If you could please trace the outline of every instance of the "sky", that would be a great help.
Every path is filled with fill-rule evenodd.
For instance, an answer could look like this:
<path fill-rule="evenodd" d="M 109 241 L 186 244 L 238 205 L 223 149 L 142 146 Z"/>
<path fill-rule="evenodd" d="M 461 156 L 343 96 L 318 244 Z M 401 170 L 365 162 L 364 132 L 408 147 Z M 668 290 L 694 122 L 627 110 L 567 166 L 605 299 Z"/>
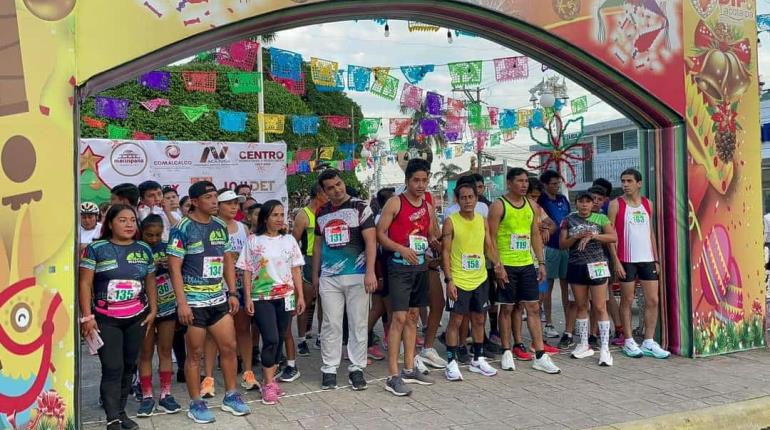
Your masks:
<path fill-rule="evenodd" d="M 345 70 L 349 64 L 370 67 L 391 67 L 391 74 L 400 80 L 399 91 L 405 80 L 398 67 L 406 65 L 437 64 L 436 69 L 416 85 L 425 90 L 437 92 L 447 97 L 464 98 L 462 93 L 452 92 L 449 71 L 445 64 L 462 61 L 484 60 L 481 99 L 490 106 L 502 109 L 531 107 L 529 90 L 545 77 L 557 75 L 554 71 L 542 71 L 539 63 L 529 58 L 529 79 L 501 83 L 495 81 L 493 59 L 521 55 L 514 51 L 479 37 L 453 36 L 453 43 L 448 43 L 447 28 L 442 28 L 436 32 L 409 32 L 406 21 L 389 20 L 389 36 L 385 38 L 383 26 L 371 20 L 319 24 L 280 32 L 272 46 L 301 53 L 307 62 L 312 57 L 335 61 Z M 399 110 L 398 99 L 391 101 L 366 92 L 347 91 L 347 95 L 361 105 L 365 117 L 383 117 L 381 130 L 387 128 L 388 118 L 405 117 Z M 533 143 L 528 134 L 519 132 L 513 140 L 486 151 L 495 157 L 495 165 L 505 161 L 510 166 L 523 166 L 530 153 L 529 148 Z M 573 82 L 567 80 L 568 92 L 571 99 L 588 95 L 589 111 L 583 115 L 586 125 L 623 117 L 620 113 Z M 760 35 L 759 64 L 761 80 L 768 80 L 766 88 L 770 87 L 770 33 Z M 381 184 L 403 182 L 403 175 L 398 165 L 385 163 L 382 170 Z M 450 160 L 465 170 L 470 166 L 471 153 Z M 758 14 L 770 13 L 770 0 L 758 0 Z M 446 160 L 434 157 L 434 171 Z M 380 133 L 379 138 L 387 142 L 387 131 Z"/>

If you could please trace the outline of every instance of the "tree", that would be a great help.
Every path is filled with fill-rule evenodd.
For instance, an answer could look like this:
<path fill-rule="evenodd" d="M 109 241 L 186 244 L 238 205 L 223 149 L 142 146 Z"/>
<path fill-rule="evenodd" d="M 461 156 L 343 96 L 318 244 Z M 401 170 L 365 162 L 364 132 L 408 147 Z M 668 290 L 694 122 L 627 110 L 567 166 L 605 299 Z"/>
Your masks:
<path fill-rule="evenodd" d="M 440 184 L 445 182 L 454 176 L 462 172 L 462 169 L 458 166 L 452 163 L 447 164 L 441 162 L 439 171 L 435 175 L 434 177 Z"/>

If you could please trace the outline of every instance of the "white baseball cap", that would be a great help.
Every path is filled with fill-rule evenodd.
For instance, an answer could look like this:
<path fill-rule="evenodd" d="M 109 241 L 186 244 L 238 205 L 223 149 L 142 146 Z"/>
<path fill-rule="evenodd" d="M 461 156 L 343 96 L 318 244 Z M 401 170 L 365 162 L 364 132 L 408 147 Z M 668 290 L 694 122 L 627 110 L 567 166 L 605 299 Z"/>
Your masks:
<path fill-rule="evenodd" d="M 238 200 L 239 203 L 243 203 L 246 199 L 246 197 L 241 195 L 237 195 L 234 191 L 230 190 L 228 190 L 223 192 L 218 195 L 218 202 L 226 202 L 234 200 Z"/>

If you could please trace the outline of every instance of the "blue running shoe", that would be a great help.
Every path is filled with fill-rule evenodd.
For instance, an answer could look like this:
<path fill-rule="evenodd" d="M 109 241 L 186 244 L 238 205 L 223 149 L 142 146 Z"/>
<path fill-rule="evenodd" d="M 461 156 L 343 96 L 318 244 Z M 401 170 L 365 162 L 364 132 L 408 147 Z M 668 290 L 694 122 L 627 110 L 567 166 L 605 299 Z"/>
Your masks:
<path fill-rule="evenodd" d="M 181 406 L 177 403 L 173 396 L 168 395 L 159 400 L 158 404 L 160 409 L 166 413 L 171 414 L 177 413 L 181 410 Z"/>
<path fill-rule="evenodd" d="M 206 403 L 202 400 L 195 400 L 190 402 L 189 410 L 187 414 L 195 423 L 201 424 L 205 424 L 215 422 L 215 417 L 213 413 L 209 409 Z"/>
<path fill-rule="evenodd" d="M 139 406 L 137 413 L 137 417 L 151 417 L 155 409 L 155 400 L 151 397 L 146 397 L 148 398 L 143 398 Z"/>
<path fill-rule="evenodd" d="M 236 391 L 232 393 L 225 395 L 221 409 L 232 414 L 236 416 L 242 416 L 247 415 L 251 413 L 249 406 L 243 401 L 241 393 Z"/>

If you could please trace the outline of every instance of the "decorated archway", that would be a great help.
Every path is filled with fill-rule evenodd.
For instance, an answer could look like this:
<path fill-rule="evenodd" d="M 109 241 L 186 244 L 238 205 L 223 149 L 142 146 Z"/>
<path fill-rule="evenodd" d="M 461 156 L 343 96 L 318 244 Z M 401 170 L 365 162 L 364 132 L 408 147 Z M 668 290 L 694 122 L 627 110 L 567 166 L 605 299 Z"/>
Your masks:
<path fill-rule="evenodd" d="M 662 339 L 673 351 L 690 357 L 764 346 L 764 300 L 759 193 L 751 192 L 759 185 L 758 88 L 753 1 L 721 0 L 694 2 L 567 0 L 540 3 L 523 0 L 419 1 L 265 1 L 135 0 L 122 2 L 30 1 L 0 0 L 0 139 L 2 154 L 0 225 L 0 361 L 0 427 L 25 423 L 38 416 L 77 420 L 77 334 L 75 221 L 78 100 L 126 79 L 205 49 L 255 34 L 328 21 L 369 18 L 395 18 L 417 20 L 473 32 L 539 60 L 596 94 L 645 129 L 642 150 L 649 193 L 654 197 L 663 256 Z M 717 336 L 730 342 L 726 345 L 710 342 Z"/>

